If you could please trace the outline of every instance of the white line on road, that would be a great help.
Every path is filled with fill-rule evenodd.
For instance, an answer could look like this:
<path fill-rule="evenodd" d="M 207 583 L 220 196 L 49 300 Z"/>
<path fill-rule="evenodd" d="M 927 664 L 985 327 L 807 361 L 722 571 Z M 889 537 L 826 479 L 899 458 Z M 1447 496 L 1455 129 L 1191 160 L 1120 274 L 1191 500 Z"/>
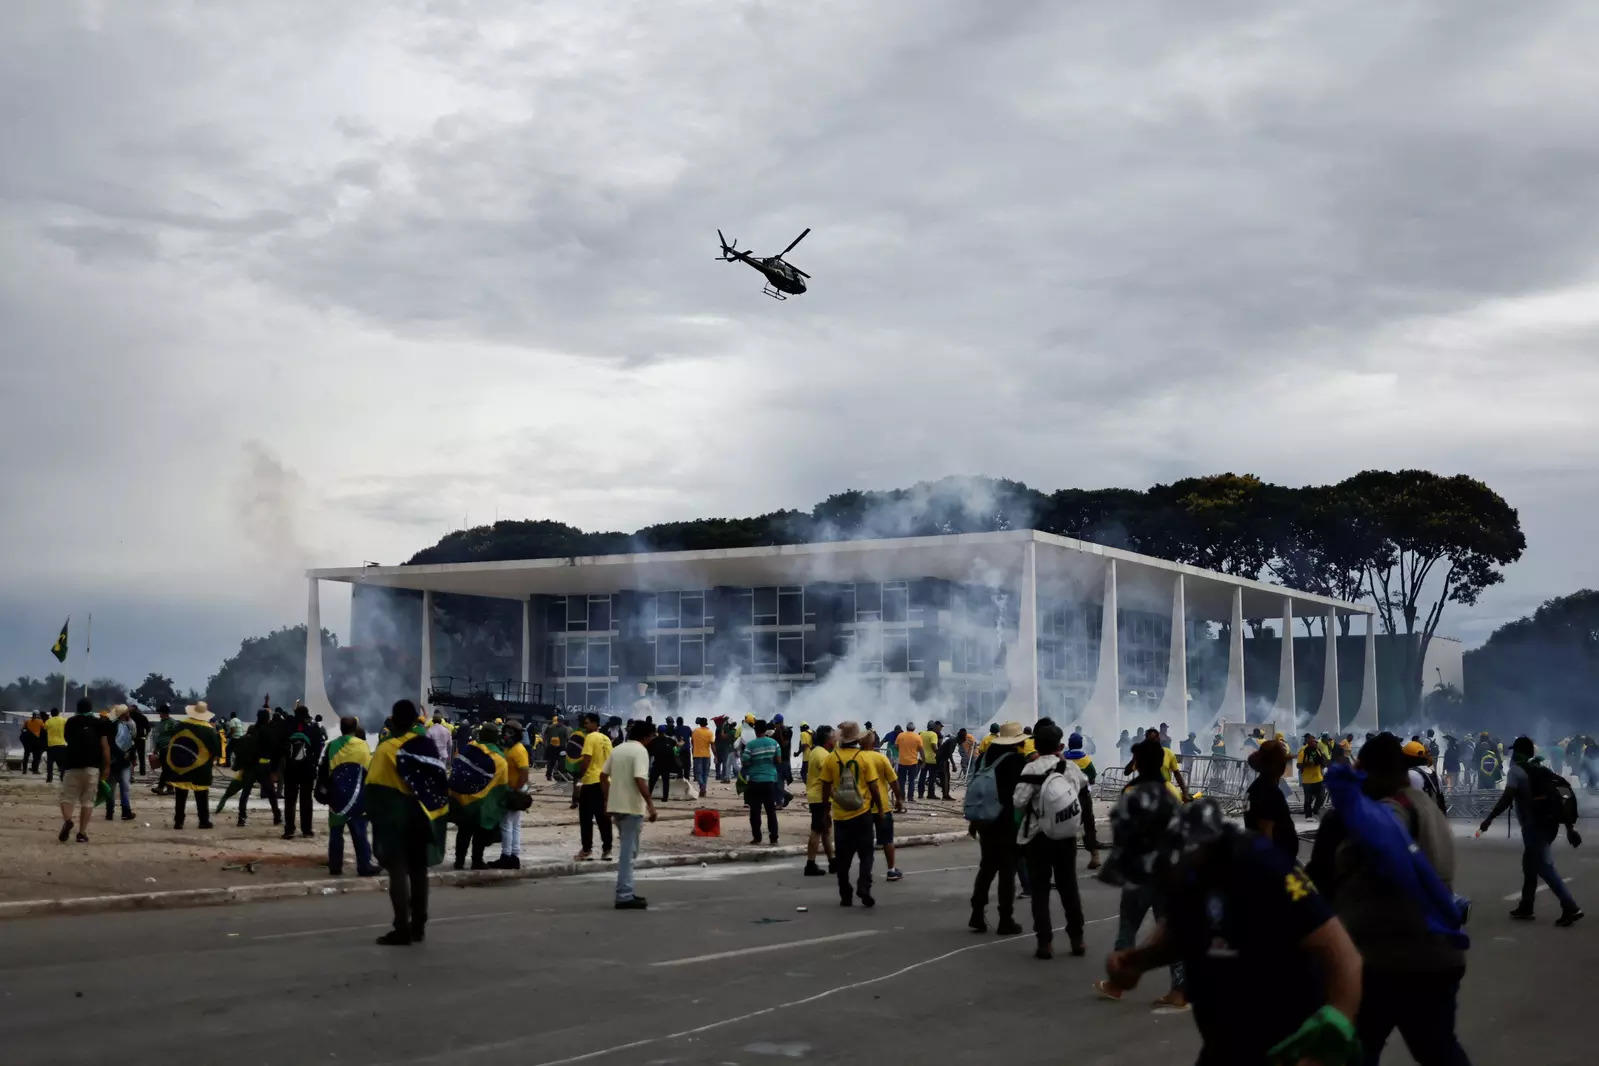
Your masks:
<path fill-rule="evenodd" d="M 881 930 L 863 930 L 854 932 L 844 933 L 785 943 L 750 947 L 710 954 L 651 963 L 652 967 L 671 967 L 751 955 L 872 936 L 877 934 Z"/>
<path fill-rule="evenodd" d="M 253 936 L 251 940 L 273 940 L 318 935 L 329 933 L 357 931 L 369 929 L 388 928 L 391 923 L 374 923 L 370 924 L 341 926 Z M 531 913 L 527 911 L 505 911 L 477 914 L 450 916 L 430 919 L 428 924 L 477 919 L 483 919 Z"/>
<path fill-rule="evenodd" d="M 1519 890 L 1503 897 L 1503 901 L 1519 901 L 1521 897 L 1521 893 Z M 1541 881 L 1537 885 L 1536 892 L 1542 892 L 1547 890 L 1548 886 Z M 1567 884 L 1572 883 L 1574 879 L 1570 877 L 1565 877 L 1561 880 Z"/>

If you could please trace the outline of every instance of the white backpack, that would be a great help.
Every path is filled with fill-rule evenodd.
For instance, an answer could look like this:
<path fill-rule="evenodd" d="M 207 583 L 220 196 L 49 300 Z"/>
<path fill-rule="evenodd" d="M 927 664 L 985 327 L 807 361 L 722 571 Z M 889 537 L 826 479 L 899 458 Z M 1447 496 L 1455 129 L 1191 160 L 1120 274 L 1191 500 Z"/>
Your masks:
<path fill-rule="evenodd" d="M 1046 774 L 1033 800 L 1033 812 L 1039 832 L 1052 841 L 1075 839 L 1081 830 L 1082 814 L 1080 791 L 1086 784 L 1086 779 L 1081 770 L 1073 763 L 1063 760 L 1059 767 Z"/>

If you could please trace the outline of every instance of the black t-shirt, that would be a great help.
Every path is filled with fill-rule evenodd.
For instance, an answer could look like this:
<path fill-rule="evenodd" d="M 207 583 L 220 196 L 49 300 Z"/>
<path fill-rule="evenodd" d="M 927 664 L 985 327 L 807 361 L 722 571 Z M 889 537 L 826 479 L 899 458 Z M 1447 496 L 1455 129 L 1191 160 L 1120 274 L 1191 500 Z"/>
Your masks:
<path fill-rule="evenodd" d="M 91 714 L 75 714 L 67 719 L 64 728 L 65 749 L 63 766 L 68 769 L 89 768 L 102 768 L 104 764 L 100 742 L 102 738 L 107 738 L 104 721 Z"/>
<path fill-rule="evenodd" d="M 1272 843 L 1291 859 L 1297 857 L 1299 840 L 1290 809 L 1277 781 L 1258 777 L 1247 789 L 1248 804 L 1244 816 L 1244 825 L 1254 832 L 1260 832 L 1261 822 L 1272 821 Z"/>
<path fill-rule="evenodd" d="M 1214 870 L 1175 893 L 1168 911 L 1168 928 L 1185 966 L 1185 985 L 1205 1047 L 1199 1063 L 1232 1066 L 1265 1066 L 1267 1049 L 1294 1033 L 1305 1019 L 1325 1002 L 1324 980 L 1317 962 L 1297 945 L 1334 916 L 1330 907 L 1297 862 L 1259 836 L 1243 836 Z"/>

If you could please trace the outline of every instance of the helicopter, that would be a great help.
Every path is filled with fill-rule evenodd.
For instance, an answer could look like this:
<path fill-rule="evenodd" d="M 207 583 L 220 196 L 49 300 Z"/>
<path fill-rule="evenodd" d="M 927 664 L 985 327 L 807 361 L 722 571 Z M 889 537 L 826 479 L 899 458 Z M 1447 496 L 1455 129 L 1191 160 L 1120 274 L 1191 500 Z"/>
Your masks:
<path fill-rule="evenodd" d="M 717 260 L 730 262 L 742 261 L 763 274 L 766 284 L 762 293 L 777 300 L 787 300 L 787 294 L 803 294 L 807 288 L 804 279 L 811 276 L 786 261 L 782 258 L 811 232 L 809 226 L 776 256 L 762 258 L 753 256 L 747 251 L 736 250 L 736 237 L 730 244 L 717 229 L 722 253 Z"/>

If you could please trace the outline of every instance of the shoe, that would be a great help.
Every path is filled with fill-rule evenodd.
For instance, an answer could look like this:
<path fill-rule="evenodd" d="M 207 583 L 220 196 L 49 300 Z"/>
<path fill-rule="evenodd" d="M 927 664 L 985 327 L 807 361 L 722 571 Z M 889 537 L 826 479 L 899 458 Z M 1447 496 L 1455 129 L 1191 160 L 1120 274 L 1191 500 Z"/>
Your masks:
<path fill-rule="evenodd" d="M 272 825 L 277 826 L 282 824 L 282 816 L 279 814 L 274 814 Z"/>
<path fill-rule="evenodd" d="M 105 817 L 105 820 L 109 821 L 113 820 L 113 815 L 112 811 L 108 810 Z"/>
<path fill-rule="evenodd" d="M 136 814 L 130 810 L 122 814 L 121 819 L 123 821 L 131 821 L 136 819 Z"/>
<path fill-rule="evenodd" d="M 465 870 L 466 866 L 465 860 L 458 860 L 453 863 L 453 869 L 457 871 L 461 871 Z"/>
<path fill-rule="evenodd" d="M 83 843 L 89 842 L 89 838 L 86 833 L 79 831 L 76 836 L 76 842 Z"/>
<path fill-rule="evenodd" d="M 826 871 L 828 875 L 836 875 L 837 871 L 836 861 L 828 860 Z"/>
<path fill-rule="evenodd" d="M 756 835 L 751 842 L 751 846 L 758 846 L 762 844 L 762 838 Z"/>
<path fill-rule="evenodd" d="M 647 909 L 647 900 L 643 897 L 637 895 L 632 898 L 624 901 L 616 901 L 614 905 L 614 909 L 619 910 L 642 910 Z"/>
<path fill-rule="evenodd" d="M 1101 998 L 1113 1001 L 1120 1001 L 1124 995 L 1121 989 L 1111 984 L 1106 979 L 1098 979 L 1093 984 L 1093 989 Z"/>
<path fill-rule="evenodd" d="M 840 896 L 840 906 L 845 907 L 852 907 L 854 903 L 852 896 Z"/>
<path fill-rule="evenodd" d="M 768 845 L 773 847 L 778 846 L 779 842 L 778 838 L 774 836 L 768 841 Z"/>
<path fill-rule="evenodd" d="M 236 822 L 236 827 L 243 828 L 247 826 L 247 821 L 243 818 L 239 818 Z"/>
<path fill-rule="evenodd" d="M 63 824 L 58 835 L 58 841 L 65 843 L 71 834 L 74 824 L 73 820 L 67 819 Z M 177 827 L 181 828 L 181 824 Z"/>
<path fill-rule="evenodd" d="M 384 946 L 408 946 L 413 942 L 409 930 L 402 930 L 396 929 L 376 938 L 376 944 Z"/>
<path fill-rule="evenodd" d="M 581 851 L 573 856 L 573 861 L 582 862 L 592 861 L 593 859 L 592 853 L 587 851 Z"/>
<path fill-rule="evenodd" d="M 490 864 L 492 868 L 514 870 L 520 869 L 520 865 L 519 856 L 502 856 Z"/>
<path fill-rule="evenodd" d="M 342 868 L 329 868 L 329 876 L 336 877 L 342 876 Z"/>
<path fill-rule="evenodd" d="M 1024 931 L 1022 927 L 1012 919 L 1004 919 L 999 922 L 995 929 L 996 935 L 1005 936 L 1016 935 L 1020 934 Z"/>
<path fill-rule="evenodd" d="M 1519 907 L 1509 912 L 1509 917 L 1515 920 L 1530 921 L 1535 919 L 1535 913 L 1530 909 L 1523 910 Z"/>
<path fill-rule="evenodd" d="M 886 875 L 886 881 L 895 882 L 900 880 L 904 877 L 902 873 L 898 868 L 891 868 Z"/>
<path fill-rule="evenodd" d="M 601 861 L 609 862 L 613 860 L 612 851 L 606 850 L 601 853 Z"/>
<path fill-rule="evenodd" d="M 857 893 L 863 907 L 872 908 L 875 906 L 875 898 L 868 892 L 862 891 Z"/>
<path fill-rule="evenodd" d="M 413 923 L 409 929 L 410 938 L 413 943 L 423 942 L 425 939 L 425 923 L 421 924 Z"/>
<path fill-rule="evenodd" d="M 213 822 L 207 821 L 198 823 L 197 828 L 201 830 L 210 830 L 214 828 Z"/>
<path fill-rule="evenodd" d="M 1016 897 L 1018 900 L 1029 899 L 1031 895 L 1029 891 L 1020 889 L 1017 890 Z"/>
<path fill-rule="evenodd" d="M 294 832 L 284 832 L 281 838 L 285 840 L 294 840 Z"/>
<path fill-rule="evenodd" d="M 1172 990 L 1157 998 L 1152 1005 L 1154 1010 L 1159 1013 L 1171 1013 L 1188 1012 L 1191 1008 L 1183 992 Z"/>
<path fill-rule="evenodd" d="M 1039 943 L 1035 951 L 1034 958 L 1042 960 L 1048 960 L 1053 958 L 1053 953 L 1051 944 L 1047 943 Z"/>
<path fill-rule="evenodd" d="M 311 830 L 307 829 L 301 831 L 299 835 L 302 838 L 313 838 L 315 833 Z"/>
<path fill-rule="evenodd" d="M 1098 853 L 1096 852 L 1091 854 L 1090 861 L 1086 864 L 1086 869 L 1091 871 L 1101 869 L 1101 862 Z"/>
<path fill-rule="evenodd" d="M 804 868 L 803 875 L 809 877 L 827 876 L 827 872 L 814 862 L 807 862 Z"/>
<path fill-rule="evenodd" d="M 1086 948 L 1085 943 L 1081 940 L 1077 940 L 1072 942 L 1070 950 L 1070 954 L 1074 957 L 1082 957 L 1086 955 Z"/>
<path fill-rule="evenodd" d="M 974 911 L 969 922 L 968 926 L 973 932 L 980 933 L 986 933 L 988 928 L 984 914 L 980 911 Z"/>
<path fill-rule="evenodd" d="M 1563 928 L 1572 926 L 1578 921 L 1582 919 L 1585 915 L 1582 909 L 1578 908 L 1572 910 L 1566 911 L 1555 921 L 1555 925 Z"/>
<path fill-rule="evenodd" d="M 380 875 L 382 869 L 373 867 L 369 869 L 358 869 L 357 874 L 358 877 L 375 877 Z"/>

